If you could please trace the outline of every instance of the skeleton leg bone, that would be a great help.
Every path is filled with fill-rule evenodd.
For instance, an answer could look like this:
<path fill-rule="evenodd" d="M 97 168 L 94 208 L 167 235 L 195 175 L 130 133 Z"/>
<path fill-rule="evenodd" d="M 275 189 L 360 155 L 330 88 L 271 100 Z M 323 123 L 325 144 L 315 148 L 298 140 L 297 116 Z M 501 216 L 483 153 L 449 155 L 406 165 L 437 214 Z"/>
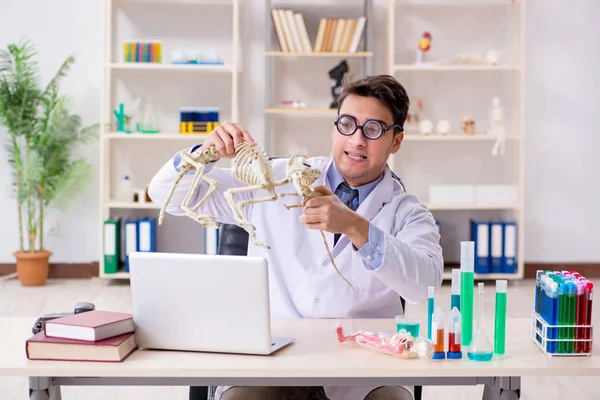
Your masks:
<path fill-rule="evenodd" d="M 286 209 L 297 208 L 303 207 L 304 203 L 302 202 L 298 203 L 295 203 L 290 205 L 286 204 L 284 204 L 284 207 L 286 207 Z M 279 194 L 279 197 L 282 198 L 286 196 L 293 196 L 298 197 L 302 196 L 302 195 L 296 192 L 292 193 L 283 193 Z"/>
<path fill-rule="evenodd" d="M 288 183 L 287 179 L 283 179 L 283 180 L 275 182 L 271 187 L 266 189 L 259 185 L 254 185 L 242 187 L 232 188 L 225 191 L 224 195 L 234 212 L 238 224 L 248 232 L 252 241 L 257 245 L 270 250 L 270 246 L 257 240 L 255 233 L 255 228 L 248 220 L 245 214 L 244 209 L 247 205 L 270 201 L 274 201 L 278 199 L 278 195 L 275 191 L 275 187 Z M 262 198 L 253 198 L 241 201 L 237 203 L 233 200 L 234 194 L 248 191 L 261 190 L 259 189 L 267 190 L 271 196 L 260 197 Z"/>
<path fill-rule="evenodd" d="M 178 174 L 176 178 L 172 184 L 170 189 L 161 207 L 159 214 L 158 224 L 161 225 L 164 219 L 164 215 L 167 207 L 173 195 L 175 189 L 177 185 L 182 178 L 189 170 L 190 169 L 184 168 L 178 173 Z"/>
<path fill-rule="evenodd" d="M 204 227 L 217 227 L 221 226 L 214 216 L 202 215 L 197 214 L 198 209 L 219 186 L 219 182 L 204 175 L 204 171 L 205 169 L 203 164 L 196 172 L 191 186 L 182 204 L 182 209 L 188 217 L 194 220 Z M 197 189 L 202 180 L 206 181 L 209 185 L 209 188 L 201 200 L 193 207 L 188 206 L 193 194 Z"/>
<path fill-rule="evenodd" d="M 270 249 L 270 246 L 258 240 L 255 233 L 256 228 L 248 220 L 243 209 L 244 205 L 250 204 L 247 200 L 237 205 L 233 199 L 234 194 L 254 190 L 262 189 L 262 187 L 258 185 L 254 185 L 252 186 L 238 187 L 229 189 L 224 192 L 224 196 L 232 209 L 236 220 L 240 226 L 248 232 L 251 241 L 258 246 L 263 248 Z M 252 203 L 263 201 L 272 201 L 277 199 L 277 195 L 272 191 L 273 195 L 271 196 L 259 199 L 250 199 Z"/>

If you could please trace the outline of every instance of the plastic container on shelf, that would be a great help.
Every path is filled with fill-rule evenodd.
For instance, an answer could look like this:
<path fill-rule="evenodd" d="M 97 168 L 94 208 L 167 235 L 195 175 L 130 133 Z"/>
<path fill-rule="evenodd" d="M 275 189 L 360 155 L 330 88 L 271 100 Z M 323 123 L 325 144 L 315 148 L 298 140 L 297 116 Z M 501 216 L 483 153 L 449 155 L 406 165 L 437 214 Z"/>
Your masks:
<path fill-rule="evenodd" d="M 119 183 L 117 190 L 117 200 L 124 202 L 133 202 L 134 194 L 135 189 L 132 181 L 129 175 L 125 175 Z"/>

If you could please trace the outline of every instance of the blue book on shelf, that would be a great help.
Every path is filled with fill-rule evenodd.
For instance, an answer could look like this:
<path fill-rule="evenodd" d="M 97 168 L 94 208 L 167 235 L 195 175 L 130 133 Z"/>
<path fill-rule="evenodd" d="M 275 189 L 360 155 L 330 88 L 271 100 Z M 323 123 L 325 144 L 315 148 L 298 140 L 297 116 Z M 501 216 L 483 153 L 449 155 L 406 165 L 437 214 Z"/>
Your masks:
<path fill-rule="evenodd" d="M 516 273 L 517 261 L 517 227 L 516 222 L 503 222 L 503 241 L 502 272 L 512 274 Z"/>
<path fill-rule="evenodd" d="M 132 252 L 138 251 L 139 248 L 138 243 L 138 223 L 136 220 L 126 219 L 124 226 L 124 242 L 125 250 L 124 248 L 125 257 L 124 268 L 125 272 L 129 272 L 129 254 Z"/>
<path fill-rule="evenodd" d="M 218 254 L 218 250 L 220 238 L 220 229 L 215 227 L 206 227 L 205 230 L 205 254 L 214 255 Z"/>
<path fill-rule="evenodd" d="M 474 272 L 478 274 L 486 274 L 490 272 L 490 260 L 489 256 L 490 252 L 490 224 L 486 222 L 471 220 L 470 223 L 471 239 L 475 244 L 474 267 Z"/>
<path fill-rule="evenodd" d="M 156 218 L 147 218 L 138 220 L 138 252 L 156 252 L 157 245 L 156 240 L 156 228 L 157 222 Z"/>
<path fill-rule="evenodd" d="M 490 223 L 490 273 L 502 273 L 503 255 L 503 223 L 494 221 Z"/>

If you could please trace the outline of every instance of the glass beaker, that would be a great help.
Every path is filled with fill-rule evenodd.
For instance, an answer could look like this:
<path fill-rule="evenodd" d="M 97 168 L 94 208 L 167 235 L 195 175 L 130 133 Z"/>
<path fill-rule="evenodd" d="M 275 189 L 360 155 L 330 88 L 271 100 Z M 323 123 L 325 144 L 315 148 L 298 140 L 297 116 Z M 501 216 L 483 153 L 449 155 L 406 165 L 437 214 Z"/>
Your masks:
<path fill-rule="evenodd" d="M 405 315 L 398 315 L 395 317 L 396 323 L 396 329 L 399 334 L 403 330 L 406 332 L 411 334 L 415 339 L 419 336 L 420 332 L 420 320 L 418 319 L 406 317 Z"/>
<path fill-rule="evenodd" d="M 478 285 L 478 322 L 477 331 L 470 344 L 467 352 L 469 360 L 478 361 L 490 361 L 493 357 L 493 348 L 492 344 L 488 338 L 483 327 L 483 303 L 484 283 L 479 282 Z"/>

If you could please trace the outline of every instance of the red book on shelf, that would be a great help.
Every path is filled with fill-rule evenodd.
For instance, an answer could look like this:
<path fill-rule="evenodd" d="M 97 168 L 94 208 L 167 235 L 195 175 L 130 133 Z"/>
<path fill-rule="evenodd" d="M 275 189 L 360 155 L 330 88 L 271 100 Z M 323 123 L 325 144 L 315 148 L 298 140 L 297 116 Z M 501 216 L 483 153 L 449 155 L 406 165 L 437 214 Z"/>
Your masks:
<path fill-rule="evenodd" d="M 93 342 L 102 340 L 134 331 L 134 324 L 131 314 L 109 311 L 93 310 L 91 311 L 71 315 L 47 321 L 44 325 L 44 330 L 45 336 L 50 337 Z"/>
<path fill-rule="evenodd" d="M 26 341 L 26 355 L 29 360 L 81 361 L 94 362 L 121 362 L 137 349 L 133 333 L 128 333 L 107 339 L 95 342 L 83 341 L 49 337 L 45 336 L 43 332 L 38 333 Z"/>

